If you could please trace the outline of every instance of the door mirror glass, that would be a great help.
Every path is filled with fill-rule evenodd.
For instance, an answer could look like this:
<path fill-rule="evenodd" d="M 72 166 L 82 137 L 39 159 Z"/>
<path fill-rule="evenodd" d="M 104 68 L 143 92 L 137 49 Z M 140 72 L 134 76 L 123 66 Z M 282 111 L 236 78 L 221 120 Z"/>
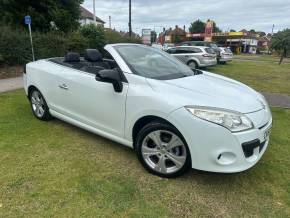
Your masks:
<path fill-rule="evenodd" d="M 105 69 L 100 71 L 96 74 L 96 80 L 99 81 L 103 82 L 112 83 L 115 91 L 118 92 L 122 92 L 123 88 L 122 78 L 121 74 L 118 70 L 114 69 L 108 69 L 110 70 Z"/>

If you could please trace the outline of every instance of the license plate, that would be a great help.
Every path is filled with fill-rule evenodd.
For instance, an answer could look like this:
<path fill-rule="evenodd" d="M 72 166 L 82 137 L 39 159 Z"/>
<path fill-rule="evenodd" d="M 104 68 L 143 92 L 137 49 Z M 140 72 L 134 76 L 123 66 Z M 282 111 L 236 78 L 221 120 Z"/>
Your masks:
<path fill-rule="evenodd" d="M 264 139 L 267 140 L 268 140 L 271 132 L 271 128 L 267 129 L 264 133 Z"/>

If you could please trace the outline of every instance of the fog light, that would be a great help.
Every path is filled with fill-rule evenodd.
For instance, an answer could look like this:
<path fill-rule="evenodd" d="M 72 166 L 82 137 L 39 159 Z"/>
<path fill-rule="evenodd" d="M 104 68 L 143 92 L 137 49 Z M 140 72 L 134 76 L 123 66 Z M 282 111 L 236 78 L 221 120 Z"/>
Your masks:
<path fill-rule="evenodd" d="M 224 152 L 220 154 L 219 154 L 217 158 L 217 162 L 222 165 L 228 165 L 233 164 L 236 160 L 236 155 L 234 153 L 228 152 Z"/>

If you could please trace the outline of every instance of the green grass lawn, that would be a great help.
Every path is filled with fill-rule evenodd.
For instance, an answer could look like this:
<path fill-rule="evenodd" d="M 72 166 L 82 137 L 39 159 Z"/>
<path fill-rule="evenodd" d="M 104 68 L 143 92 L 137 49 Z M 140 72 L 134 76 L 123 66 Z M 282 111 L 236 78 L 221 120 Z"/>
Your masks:
<path fill-rule="evenodd" d="M 192 170 L 185 175 L 175 179 L 164 179 L 148 174 L 139 163 L 133 151 L 116 143 L 59 121 L 41 122 L 34 118 L 30 110 L 29 104 L 22 91 L 0 94 L 0 217 L 169 217 L 290 217 L 290 130 L 289 126 L 290 110 L 273 109 L 274 123 L 270 145 L 262 160 L 253 168 L 245 172 L 236 174 L 221 174 L 209 173 Z"/>
<path fill-rule="evenodd" d="M 235 61 L 237 60 L 231 62 L 224 65 L 217 65 L 213 67 L 207 68 L 208 71 L 217 73 L 234 79 L 242 82 L 260 91 L 276 93 L 282 93 L 290 95 L 290 63 L 286 63 L 281 65 L 275 63 L 267 62 Z"/>
<path fill-rule="evenodd" d="M 247 54 L 244 54 L 240 55 L 235 55 L 234 58 L 239 59 L 247 60 L 260 61 L 274 62 L 278 62 L 280 61 L 280 57 L 279 56 L 269 55 L 255 55 Z M 284 58 L 283 63 L 290 63 L 290 58 Z"/>

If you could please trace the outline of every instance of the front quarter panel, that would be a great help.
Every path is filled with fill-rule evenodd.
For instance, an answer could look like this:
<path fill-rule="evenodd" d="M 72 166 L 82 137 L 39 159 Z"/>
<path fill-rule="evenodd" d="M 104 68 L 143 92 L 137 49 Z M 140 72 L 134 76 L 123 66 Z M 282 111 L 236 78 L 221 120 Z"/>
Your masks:
<path fill-rule="evenodd" d="M 136 122 L 141 118 L 147 116 L 156 116 L 164 119 L 168 119 L 167 118 L 171 111 L 175 110 L 178 106 L 171 101 L 173 100 L 168 98 L 172 97 L 169 94 L 166 96 L 160 92 L 155 91 L 150 85 L 147 81 L 147 79 L 143 77 L 133 74 L 125 74 L 127 79 L 129 83 L 129 88 L 127 96 L 126 111 L 125 136 L 127 140 L 132 140 L 132 130 Z"/>

